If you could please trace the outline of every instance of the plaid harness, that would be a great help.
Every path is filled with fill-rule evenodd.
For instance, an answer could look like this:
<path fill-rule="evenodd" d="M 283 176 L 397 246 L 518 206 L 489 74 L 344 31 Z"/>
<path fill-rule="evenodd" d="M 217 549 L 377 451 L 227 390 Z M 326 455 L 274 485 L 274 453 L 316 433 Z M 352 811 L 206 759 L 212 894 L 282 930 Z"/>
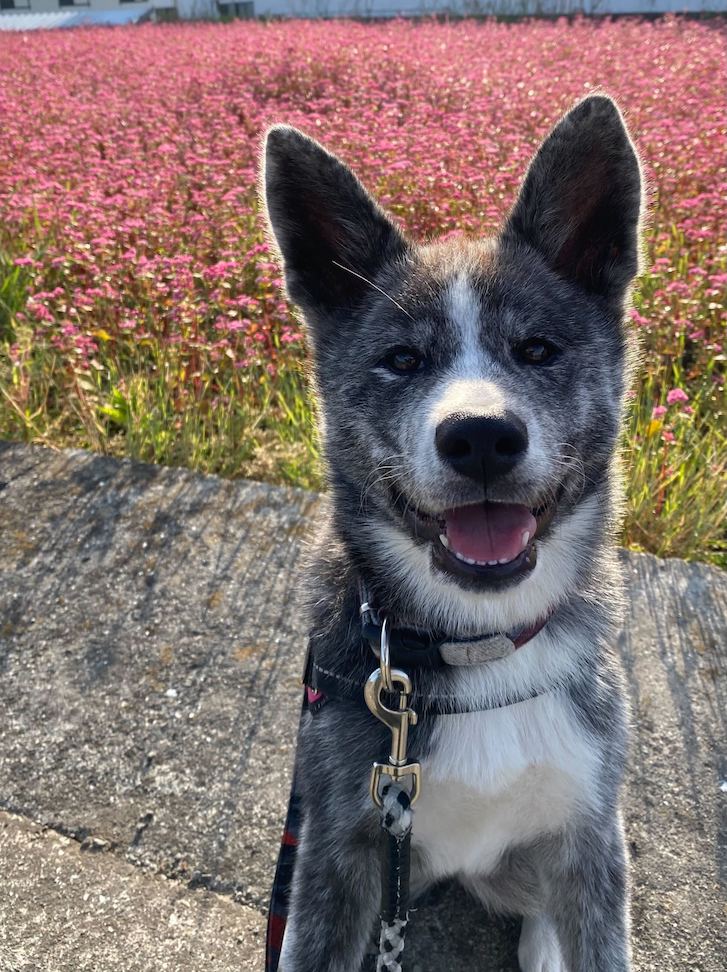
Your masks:
<path fill-rule="evenodd" d="M 297 765 L 294 770 L 290 797 L 272 890 L 267 925 L 265 972 L 277 972 L 279 963 L 289 908 L 289 903 L 294 871 L 296 852 L 300 834 L 301 818 L 300 796 L 297 784 Z M 308 689 L 303 699 L 303 712 L 308 706 Z"/>

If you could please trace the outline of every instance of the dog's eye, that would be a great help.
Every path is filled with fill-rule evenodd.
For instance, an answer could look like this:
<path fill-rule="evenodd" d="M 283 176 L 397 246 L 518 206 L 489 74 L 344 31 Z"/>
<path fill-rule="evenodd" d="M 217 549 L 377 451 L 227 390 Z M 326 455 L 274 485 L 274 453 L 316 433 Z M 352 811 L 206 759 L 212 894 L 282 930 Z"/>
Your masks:
<path fill-rule="evenodd" d="M 515 348 L 516 354 L 523 363 L 531 365 L 541 365 L 553 360 L 558 355 L 558 349 L 550 342 L 541 338 L 532 338 L 523 342 Z"/>
<path fill-rule="evenodd" d="M 422 355 L 414 349 L 405 347 L 396 347 L 389 352 L 382 360 L 381 364 L 392 371 L 398 374 L 408 374 L 419 370 L 423 367 L 424 361 Z"/>

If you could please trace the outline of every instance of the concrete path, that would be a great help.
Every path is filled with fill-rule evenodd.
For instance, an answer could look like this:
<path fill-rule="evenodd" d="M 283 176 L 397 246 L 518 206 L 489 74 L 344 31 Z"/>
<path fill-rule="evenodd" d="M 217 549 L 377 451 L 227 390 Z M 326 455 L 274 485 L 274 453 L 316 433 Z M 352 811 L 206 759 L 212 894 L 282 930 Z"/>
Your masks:
<path fill-rule="evenodd" d="M 306 632 L 297 590 L 302 547 L 321 499 L 311 494 L 91 456 L 0 443 L 0 972 L 236 971 L 262 969 L 265 912 L 288 791 Z M 628 623 L 620 641 L 632 697 L 635 733 L 627 807 L 634 887 L 633 917 L 635 970 L 722 972 L 727 941 L 727 781 L 725 644 L 727 640 L 727 575 L 713 568 L 628 553 L 625 558 L 631 597 Z M 444 888 L 414 919 L 407 972 L 515 971 L 516 923 L 489 923 L 460 890 Z"/>

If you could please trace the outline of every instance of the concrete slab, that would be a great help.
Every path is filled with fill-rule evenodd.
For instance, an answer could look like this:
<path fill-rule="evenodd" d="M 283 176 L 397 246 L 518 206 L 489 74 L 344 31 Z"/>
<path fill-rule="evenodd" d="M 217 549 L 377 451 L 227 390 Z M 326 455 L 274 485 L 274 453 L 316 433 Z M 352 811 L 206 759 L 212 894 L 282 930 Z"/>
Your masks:
<path fill-rule="evenodd" d="M 129 863 L 149 875 L 164 875 L 191 891 L 209 889 L 260 915 L 266 906 L 287 795 L 306 631 L 297 588 L 306 533 L 313 529 L 321 498 L 299 491 L 220 479 L 89 455 L 0 444 L 0 712 L 0 807 L 75 840 L 105 847 L 98 861 Z M 635 735 L 628 805 L 628 826 L 633 856 L 635 969 L 692 969 L 711 972 L 724 969 L 727 867 L 725 715 L 726 711 L 727 574 L 705 566 L 626 553 L 631 612 L 620 642 L 633 699 Z M 514 924 L 488 924 L 460 890 L 446 890 L 414 921 L 409 954 L 412 969 L 471 969 L 516 970 Z M 0 927 L 14 920 L 8 891 L 18 877 L 0 886 Z M 121 951 L 92 966 L 100 972 L 130 968 Z M 243 955 L 262 957 L 261 938 L 245 931 Z M 122 939 L 130 942 L 135 920 L 129 918 Z M 53 970 L 83 968 L 75 958 Z M 198 968 L 228 968 L 214 960 Z M 160 969 L 152 955 L 145 965 Z"/>
<path fill-rule="evenodd" d="M 0 871 L 3 876 L 3 918 L 12 915 L 13 920 L 0 923 L 0 968 L 5 972 L 58 972 L 65 969 L 88 972 L 122 968 L 128 972 L 198 972 L 204 968 L 225 972 L 257 972 L 264 933 L 264 919 L 258 912 L 208 891 L 192 892 L 184 885 L 158 875 L 147 874 L 113 854 L 83 849 L 77 841 L 47 830 L 20 817 L 0 812 Z"/>

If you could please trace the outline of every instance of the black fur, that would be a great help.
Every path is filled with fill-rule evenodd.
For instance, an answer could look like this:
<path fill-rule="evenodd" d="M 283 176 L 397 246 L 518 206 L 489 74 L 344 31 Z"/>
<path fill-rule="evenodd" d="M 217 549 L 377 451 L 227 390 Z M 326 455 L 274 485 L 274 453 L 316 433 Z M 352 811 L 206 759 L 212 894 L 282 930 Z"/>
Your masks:
<path fill-rule="evenodd" d="M 626 290 L 639 268 L 639 223 L 641 207 L 641 180 L 638 160 L 617 107 L 610 98 L 596 95 L 584 100 L 557 125 L 545 141 L 528 171 L 519 199 L 510 216 L 505 232 L 517 241 L 522 241 L 539 253 L 549 267 L 562 276 L 577 283 L 590 293 L 601 295 L 620 311 Z"/>

